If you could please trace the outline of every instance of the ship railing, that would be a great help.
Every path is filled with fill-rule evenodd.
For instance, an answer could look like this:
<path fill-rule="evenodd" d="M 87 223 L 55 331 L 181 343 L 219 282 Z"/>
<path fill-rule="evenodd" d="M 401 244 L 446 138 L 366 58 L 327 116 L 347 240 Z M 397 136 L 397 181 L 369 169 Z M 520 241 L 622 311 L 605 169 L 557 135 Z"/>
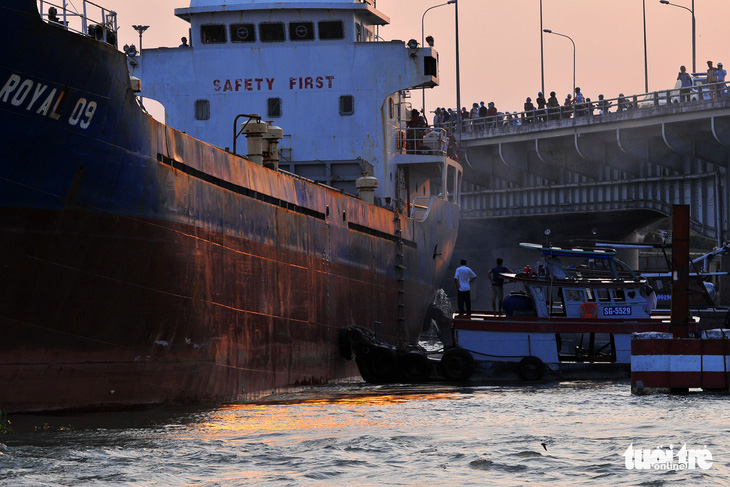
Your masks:
<path fill-rule="evenodd" d="M 434 196 L 420 196 L 413 198 L 410 207 L 410 218 L 418 221 L 422 221 L 426 219 L 428 215 Z"/>
<path fill-rule="evenodd" d="M 81 0 L 81 11 L 78 11 L 70 0 L 56 0 L 56 2 L 45 0 L 38 0 L 39 11 L 42 18 L 48 23 L 116 46 L 117 42 L 117 13 L 87 0 Z"/>
<path fill-rule="evenodd" d="M 446 156 L 448 148 L 448 134 L 445 128 L 431 127 L 408 127 L 397 132 L 397 153 L 406 154 L 421 154 Z"/>

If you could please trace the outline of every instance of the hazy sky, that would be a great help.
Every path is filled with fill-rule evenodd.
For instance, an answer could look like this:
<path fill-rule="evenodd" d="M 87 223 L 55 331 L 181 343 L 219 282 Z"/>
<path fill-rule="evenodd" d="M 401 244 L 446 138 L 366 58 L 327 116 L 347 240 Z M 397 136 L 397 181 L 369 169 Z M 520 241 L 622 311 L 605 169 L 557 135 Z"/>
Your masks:
<path fill-rule="evenodd" d="M 501 111 L 521 110 L 526 96 L 534 98 L 541 87 L 540 0 L 458 0 L 460 52 L 461 104 L 470 108 L 472 102 L 493 101 Z M 543 27 L 570 36 L 576 44 L 576 82 L 586 96 L 596 100 L 600 92 L 610 99 L 620 94 L 644 93 L 645 82 L 642 0 L 542 0 Z M 692 36 L 690 11 L 673 6 L 660 4 L 658 0 L 645 0 L 649 91 L 673 88 L 680 65 L 684 64 L 690 72 L 692 64 Z M 140 42 L 131 24 L 151 25 L 143 39 L 144 47 L 177 46 L 181 36 L 187 35 L 188 24 L 174 16 L 172 9 L 189 6 L 189 0 L 95 0 L 99 4 L 118 12 L 121 45 Z M 431 9 L 424 17 L 425 35 L 433 35 L 440 58 L 440 86 L 426 92 L 426 106 L 429 111 L 439 106 L 456 108 L 455 57 L 455 17 L 453 4 Z M 730 63 L 730 0 L 695 0 L 696 34 L 696 64 L 698 72 L 706 70 L 706 61 Z M 421 22 L 425 10 L 447 0 L 377 0 L 377 8 L 390 17 L 391 24 L 380 29 L 380 36 L 385 39 L 421 40 Z M 568 38 L 543 33 L 545 92 L 556 91 L 560 102 L 571 90 L 573 71 L 573 46 Z M 676 4 L 691 8 L 693 0 L 672 0 Z M 415 91 L 412 99 L 414 106 L 420 107 L 422 97 Z"/>

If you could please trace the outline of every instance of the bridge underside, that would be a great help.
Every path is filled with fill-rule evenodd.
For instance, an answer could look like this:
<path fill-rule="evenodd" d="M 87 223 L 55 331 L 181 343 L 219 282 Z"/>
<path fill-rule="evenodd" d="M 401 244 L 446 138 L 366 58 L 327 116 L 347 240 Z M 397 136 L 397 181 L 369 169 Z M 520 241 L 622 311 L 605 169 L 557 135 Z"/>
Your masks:
<path fill-rule="evenodd" d="M 709 100 L 638 109 L 616 113 L 550 121 L 519 126 L 485 128 L 477 124 L 460 137 L 465 154 L 462 199 L 462 217 L 466 220 L 532 217 L 533 226 L 543 228 L 551 225 L 553 233 L 562 231 L 559 227 L 573 222 L 593 220 L 588 229 L 612 226 L 617 229 L 611 233 L 627 235 L 626 227 L 641 228 L 646 220 L 644 214 L 670 215 L 674 204 L 690 204 L 691 227 L 694 232 L 721 244 L 728 240 L 728 167 L 730 163 L 730 96 Z M 628 210 L 627 216 L 611 218 Z"/>

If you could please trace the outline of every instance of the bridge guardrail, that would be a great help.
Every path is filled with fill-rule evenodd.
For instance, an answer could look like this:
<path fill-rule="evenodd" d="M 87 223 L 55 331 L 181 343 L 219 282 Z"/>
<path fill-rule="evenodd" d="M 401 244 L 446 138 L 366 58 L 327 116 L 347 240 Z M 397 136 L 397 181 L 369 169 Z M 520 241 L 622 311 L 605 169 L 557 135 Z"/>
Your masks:
<path fill-rule="evenodd" d="M 500 112 L 496 115 L 465 120 L 452 120 L 436 124 L 437 127 L 445 128 L 450 133 L 457 133 L 457 124 L 461 123 L 462 134 L 473 134 L 488 135 L 517 126 L 535 126 L 561 120 L 585 117 L 598 117 L 614 115 L 618 113 L 670 105 L 712 103 L 715 99 L 726 98 L 730 101 L 726 82 L 700 83 L 688 88 L 675 88 L 647 93 L 591 101 L 588 97 L 584 103 L 577 103 L 518 112 Z"/>

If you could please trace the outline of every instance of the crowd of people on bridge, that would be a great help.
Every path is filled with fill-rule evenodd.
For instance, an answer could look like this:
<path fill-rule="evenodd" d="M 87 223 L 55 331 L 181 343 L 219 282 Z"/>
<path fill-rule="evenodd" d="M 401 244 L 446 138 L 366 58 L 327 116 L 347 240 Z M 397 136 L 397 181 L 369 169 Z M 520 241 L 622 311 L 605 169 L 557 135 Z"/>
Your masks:
<path fill-rule="evenodd" d="M 460 111 L 449 108 L 437 107 L 433 113 L 433 126 L 454 130 L 457 123 L 462 123 L 462 129 L 469 131 L 479 131 L 493 128 L 523 125 L 547 121 L 607 114 L 615 107 L 616 112 L 660 104 L 661 91 L 653 96 L 647 95 L 640 99 L 635 95 L 627 98 L 622 92 L 614 99 L 608 100 L 601 93 L 595 102 L 585 96 L 579 87 L 575 87 L 574 92 L 566 95 L 561 104 L 555 91 L 551 91 L 547 100 L 542 92 L 538 91 L 535 100 L 528 96 L 524 103 L 522 111 L 499 111 L 493 101 L 487 102 L 473 103 L 470 110 L 463 106 Z M 693 79 L 684 66 L 680 66 L 680 71 L 677 78 L 681 84 L 679 93 L 668 91 L 663 102 L 677 103 L 700 99 L 712 99 L 728 95 L 725 79 L 727 74 L 721 62 L 714 66 L 712 61 L 708 61 L 707 77 Z"/>
<path fill-rule="evenodd" d="M 575 87 L 574 92 L 566 95 L 562 103 L 558 99 L 555 91 L 551 91 L 546 99 L 542 91 L 538 91 L 534 100 L 526 96 L 522 112 L 499 111 L 494 102 L 474 102 L 470 110 L 463 106 L 460 111 L 447 108 L 437 107 L 433 113 L 433 123 L 429 124 L 424 112 L 413 109 L 406 126 L 402 148 L 407 152 L 437 153 L 442 152 L 458 161 L 458 145 L 454 135 L 460 123 L 463 131 L 474 132 L 505 127 L 526 125 L 564 119 L 598 116 L 650 106 L 681 103 L 699 99 L 712 99 L 729 96 L 725 81 L 727 73 L 720 61 L 716 66 L 712 61 L 707 61 L 708 68 L 704 77 L 688 73 L 685 66 L 681 66 L 677 77 L 679 89 L 644 95 L 640 100 L 638 94 L 627 98 L 622 92 L 615 99 L 607 99 L 600 93 L 595 102 L 585 96 L 580 87 Z"/>

